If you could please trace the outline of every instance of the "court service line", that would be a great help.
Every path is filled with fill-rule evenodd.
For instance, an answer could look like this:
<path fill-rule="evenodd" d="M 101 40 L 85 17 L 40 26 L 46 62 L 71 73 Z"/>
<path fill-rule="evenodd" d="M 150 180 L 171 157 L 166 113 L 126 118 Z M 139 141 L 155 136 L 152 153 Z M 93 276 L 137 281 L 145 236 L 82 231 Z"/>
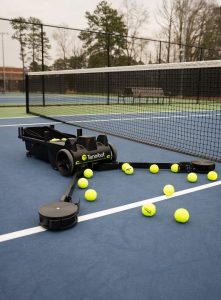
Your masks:
<path fill-rule="evenodd" d="M 6 120 L 21 119 L 28 119 L 35 118 L 39 118 L 39 116 L 25 116 L 21 117 L 22 116 L 18 117 L 0 117 L 0 121 L 2 120 Z"/>
<path fill-rule="evenodd" d="M 129 115 L 131 114 L 131 117 L 123 118 L 117 118 L 95 119 L 81 120 L 69 121 L 70 124 L 81 123 L 87 123 L 94 122 L 98 123 L 100 122 L 125 121 L 144 120 L 163 119 L 183 118 L 202 117 L 211 117 L 211 115 L 209 114 L 192 114 L 182 115 L 182 114 L 166 116 L 142 117 L 133 117 L 134 113 L 126 113 Z M 28 126 L 43 125 L 54 124 L 58 124 L 62 123 L 62 121 L 58 121 L 56 122 L 44 122 L 34 123 L 6 124 L 0 125 L 0 127 L 11 127 Z M 76 115 L 73 117 L 84 116 L 89 116 L 89 114 L 85 115 Z M 53 117 L 60 117 L 63 115 L 53 115 Z M 159 114 L 162 112 L 155 112 L 151 114 Z M 71 115 L 65 115 L 67 116 L 65 117 L 69 116 Z M 99 114 L 96 115 L 99 116 Z M 103 113 L 102 116 L 104 116 Z M 114 112 L 113 115 L 115 114 Z M 136 112 L 135 115 L 137 114 Z M 90 114 L 93 115 L 95 114 Z M 221 114 L 216 114 L 219 115 Z"/>
<path fill-rule="evenodd" d="M 146 117 L 133 117 L 133 116 L 129 118 L 116 118 L 98 119 L 78 120 L 73 121 L 69 121 L 69 123 L 73 124 L 80 123 L 78 124 L 85 123 L 89 123 L 93 122 L 95 123 L 106 122 L 110 122 L 121 121 L 119 122 L 126 121 L 132 121 L 132 122 L 136 120 L 151 120 L 166 119 L 185 118 L 200 117 L 209 117 L 209 115 L 205 115 L 178 115 L 172 116 L 174 115 L 168 116 L 164 116 Z"/>
<path fill-rule="evenodd" d="M 174 111 L 169 110 L 163 110 L 159 111 L 137 111 L 135 112 L 131 111 L 125 112 L 124 110 L 124 115 L 137 114 L 147 114 L 149 115 L 163 113 L 174 113 Z M 175 111 L 177 113 L 181 113 L 179 114 L 186 113 L 190 114 L 193 113 L 193 114 L 200 113 L 215 113 L 221 110 L 217 110 L 202 109 L 200 110 L 196 110 L 192 112 L 190 111 Z M 26 116 L 12 117 L 0 117 L 0 120 L 4 120 L 9 119 L 7 120 L 16 119 L 25 119 L 38 118 L 42 118 L 42 116 L 32 115 L 30 114 Z M 95 115 L 98 116 L 102 116 L 106 114 L 102 113 L 89 113 L 85 114 L 78 114 L 74 116 L 91 116 Z M 69 114 L 63 114 L 65 115 L 58 114 L 60 115 L 54 115 L 52 116 L 63 117 L 73 117 L 73 114 L 67 115 Z M 118 112 L 111 112 L 113 113 L 108 112 L 108 115 L 122 115 L 122 113 Z"/>
<path fill-rule="evenodd" d="M 147 199 L 132 203 L 104 210 L 99 211 L 94 213 L 86 214 L 88 215 L 79 216 L 78 221 L 82 222 L 102 217 L 131 209 L 136 208 L 146 203 L 150 202 L 155 203 L 161 201 L 162 201 L 191 193 L 199 191 L 221 185 L 221 180 L 214 182 L 195 187 L 183 190 L 176 192 L 171 196 L 170 197 L 163 195 L 152 198 Z M 42 232 L 46 232 L 44 231 L 48 230 L 40 226 L 36 226 L 38 227 L 34 227 L 1 235 L 0 236 L 0 242 L 3 242 L 19 238 L 38 233 Z"/>
<path fill-rule="evenodd" d="M 62 123 L 60 122 L 42 122 L 40 123 L 30 123 L 14 124 L 6 124 L 0 125 L 0 127 L 13 127 L 26 126 L 30 126 L 43 125 L 58 124 Z"/>
<path fill-rule="evenodd" d="M 140 111 L 132 112 L 134 111 L 123 112 L 124 115 L 132 115 L 137 114 L 135 115 L 144 114 L 142 115 L 146 114 L 149 115 L 163 113 L 174 113 L 174 111 L 168 110 L 163 110 L 161 111 Z M 79 117 L 86 116 L 92 116 L 97 115 L 95 116 L 116 115 L 121 115 L 123 114 L 119 112 L 115 112 L 109 113 L 108 111 L 108 114 L 100 113 L 96 113 L 78 114 L 74 116 L 81 116 Z M 217 111 L 218 110 L 203 110 L 203 109 L 201 110 L 192 112 L 190 111 L 177 111 L 176 109 L 176 113 L 181 113 L 179 114 L 186 113 L 207 113 L 213 113 Z M 58 117 L 73 117 L 73 114 L 67 115 L 69 114 L 62 115 L 58 114 L 60 115 L 53 115 L 51 116 Z"/>

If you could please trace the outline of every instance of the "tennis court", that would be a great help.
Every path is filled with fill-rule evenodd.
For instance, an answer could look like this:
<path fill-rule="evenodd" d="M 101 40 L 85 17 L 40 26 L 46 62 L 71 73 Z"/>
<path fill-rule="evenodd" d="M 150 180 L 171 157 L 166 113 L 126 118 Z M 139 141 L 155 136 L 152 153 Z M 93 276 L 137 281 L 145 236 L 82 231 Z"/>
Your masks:
<path fill-rule="evenodd" d="M 27 110 L 35 115 L 44 116 L 48 118 L 118 136 L 163 148 L 213 160 L 220 161 L 220 116 L 221 112 L 220 67 L 220 61 L 205 61 L 199 62 L 177 63 L 91 69 L 41 72 L 30 72 L 27 76 L 28 85 L 27 92 L 28 97 Z"/>
<path fill-rule="evenodd" d="M 0 93 L 0 107 L 2 106 L 21 105 L 25 106 L 25 94 L 23 93 L 5 93 L 7 94 L 2 93 L 1 95 Z"/>
<path fill-rule="evenodd" d="M 1 188 L 0 217 L 0 253 L 1 257 L 0 298 L 5 299 L 136 299 L 220 299 L 221 290 L 220 233 L 221 148 L 220 143 L 221 132 L 220 91 L 220 66 L 213 62 L 208 69 L 208 63 L 199 64 L 192 70 L 189 65 L 181 71 L 178 65 L 167 73 L 167 68 L 161 66 L 161 71 L 143 70 L 141 76 L 137 69 L 130 74 L 117 70 L 117 76 L 104 70 L 97 74 L 84 71 L 75 71 L 71 74 L 45 73 L 45 80 L 42 80 L 43 73 L 30 74 L 26 109 L 31 113 L 9 118 L 10 114 L 15 115 L 18 107 L 7 108 L 0 120 L 0 137 L 2 142 L 0 148 Z M 75 139 L 69 136 L 76 135 L 81 128 L 83 140 L 90 137 L 100 145 L 105 139 L 97 136 L 106 134 L 111 151 L 111 160 L 101 161 L 101 170 L 92 164 L 94 175 L 88 180 L 90 189 L 96 189 L 97 199 L 91 202 L 84 199 L 85 190 L 75 185 L 71 202 L 79 204 L 78 225 L 66 230 L 54 231 L 39 225 L 39 208 L 54 201 L 59 201 L 75 175 L 67 177 L 63 176 L 48 162 L 29 154 L 33 149 L 17 136 L 25 132 L 25 128 L 47 128 L 42 145 L 51 145 L 46 138 L 47 132 L 54 127 L 58 131 L 66 134 L 72 146 L 82 150 L 82 144 L 75 145 Z M 215 171 L 218 175 L 217 180 L 208 180 L 207 173 L 197 172 L 197 182 L 188 182 L 187 177 L 195 161 L 201 160 L 215 166 Z M 119 100 L 120 88 L 128 85 L 129 80 L 130 86 L 148 87 L 147 94 L 133 99 L 134 95 L 128 95 Z M 189 210 L 190 220 L 184 224 L 174 221 L 174 213 L 179 207 Z M 145 203 L 155 203 L 157 213 L 152 217 L 145 217 L 140 210 Z M 11 95 L 1 95 L 1 103 L 26 103 L 22 96 L 17 99 Z M 122 162 L 134 163 L 134 174 L 126 175 L 121 169 Z M 169 184 L 174 186 L 176 192 L 170 196 L 164 195 L 163 188 Z M 170 167 L 174 162 L 184 167 L 184 172 L 172 173 Z M 163 100 L 156 94 L 150 95 L 150 81 L 157 94 L 163 85 L 164 94 Z M 160 171 L 154 175 L 148 168 L 152 163 L 160 165 Z M 202 82 L 196 86 L 192 81 L 195 76 Z M 70 149 L 66 141 L 61 144 Z M 75 165 L 73 173 L 79 169 Z M 164 74 L 163 80 L 159 74 Z"/>
<path fill-rule="evenodd" d="M 97 171 L 89 181 L 90 187 L 96 189 L 98 196 L 97 200 L 91 203 L 84 200 L 84 191 L 76 187 L 73 196 L 74 200 L 81 199 L 79 218 L 79 224 L 71 229 L 58 232 L 51 232 L 38 225 L 38 208 L 46 203 L 57 201 L 64 191 L 70 179 L 62 176 L 47 163 L 33 158 L 26 157 L 24 143 L 17 138 L 18 126 L 44 126 L 54 123 L 38 117 L 22 119 L 2 119 L 0 127 L 1 140 L 7 141 L 1 146 L 1 170 L 5 170 L 1 182 L 1 271 L 1 298 L 6 299 L 38 299 L 43 296 L 47 299 L 70 299 L 74 297 L 81 299 L 146 299 L 147 295 L 151 299 L 177 299 L 177 295 L 182 299 L 219 299 L 221 272 L 219 260 L 220 238 L 220 180 L 213 182 L 208 181 L 206 174 L 199 174 L 197 183 L 188 183 L 185 173 L 173 173 L 168 170 L 162 170 L 157 174 L 152 174 L 146 169 L 137 169 L 133 175 L 125 175 L 121 170 Z M 190 161 L 197 158 L 108 135 L 109 140 L 117 147 L 119 161 L 164 162 Z M 173 213 L 178 207 L 184 207 L 190 211 L 190 220 L 186 225 L 174 222 Z M 141 212 L 142 202 L 146 199 L 156 203 L 157 215 L 151 218 L 144 217 Z M 162 192 L 163 185 L 173 183 L 177 192 L 171 197 L 166 197 Z M 75 127 L 54 122 L 57 129 L 72 133 L 76 131 Z M 84 130 L 85 135 L 96 135 L 96 132 Z M 220 174 L 221 164 L 216 162 L 216 171 Z M 79 116 L 79 122 L 84 120 Z M 101 118 L 105 123 L 105 116 Z"/>

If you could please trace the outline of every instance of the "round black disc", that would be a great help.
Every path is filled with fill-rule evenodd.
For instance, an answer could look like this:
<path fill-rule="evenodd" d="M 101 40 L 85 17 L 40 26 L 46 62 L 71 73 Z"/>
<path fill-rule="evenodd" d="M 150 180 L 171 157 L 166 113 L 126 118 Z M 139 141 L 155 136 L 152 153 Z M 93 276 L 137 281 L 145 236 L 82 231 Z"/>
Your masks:
<path fill-rule="evenodd" d="M 59 201 L 61 202 L 55 202 L 47 204 L 41 207 L 40 207 L 39 211 L 40 225 L 48 229 L 53 230 L 59 230 L 69 228 L 73 226 L 77 223 L 78 217 L 77 219 L 78 207 L 76 204 L 69 202 L 63 202 Z"/>
<path fill-rule="evenodd" d="M 196 167 L 197 172 L 206 173 L 215 169 L 215 163 L 213 162 L 202 160 L 198 160 L 196 161 L 192 161 L 192 165 L 195 169 Z"/>

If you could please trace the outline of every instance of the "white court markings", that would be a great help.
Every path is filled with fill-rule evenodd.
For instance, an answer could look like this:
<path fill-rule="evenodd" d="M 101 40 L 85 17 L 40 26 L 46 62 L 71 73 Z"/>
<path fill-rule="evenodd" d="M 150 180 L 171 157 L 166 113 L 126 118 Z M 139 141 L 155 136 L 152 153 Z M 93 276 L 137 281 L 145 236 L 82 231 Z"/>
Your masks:
<path fill-rule="evenodd" d="M 143 200 L 129 204 L 113 208 L 92 213 L 78 217 L 78 222 L 88 221 L 89 220 L 94 219 L 121 212 L 134 208 L 138 207 L 148 202 L 152 202 L 153 203 L 165 200 L 179 196 L 191 193 L 213 187 L 221 185 L 221 181 L 211 183 L 207 184 L 184 190 L 174 193 L 174 195 L 169 197 L 163 195 L 156 197 L 148 199 Z M 34 234 L 37 233 L 44 232 L 48 230 L 40 226 L 35 227 L 26 229 L 5 234 L 0 235 L 0 242 L 4 242 L 10 240 Z M 37 122 L 33 123 L 28 123 L 6 124 L 0 125 L 0 128 L 8 127 L 31 126 L 42 125 L 59 124 L 62 122 Z M 112 121 L 124 120 L 145 119 L 160 118 L 164 118 L 156 116 L 156 117 L 145 118 L 141 117 L 118 119 L 113 118 Z M 175 118 L 179 117 L 184 118 L 187 116 L 179 115 L 171 116 L 171 117 Z M 111 121 L 111 119 L 100 120 L 93 120 L 99 122 Z M 88 122 L 83 120 L 78 120 L 77 123 Z M 18 119 L 16 118 L 0 118 L 3 119 Z M 198 116 L 203 117 L 208 115 L 203 114 Z M 168 119 L 168 116 L 164 117 Z M 194 113 L 192 116 L 195 117 Z M 37 116 L 32 116 L 35 118 Z M 92 120 L 87 120 L 91 122 Z"/>
<path fill-rule="evenodd" d="M 121 115 L 121 113 L 113 113 L 105 115 L 103 114 L 86 114 L 80 115 L 82 114 L 72 116 L 73 115 L 55 115 L 50 117 L 72 117 L 70 116 L 77 118 L 79 117 L 96 116 L 106 116 L 109 118 L 100 119 L 102 118 L 91 119 L 91 118 L 83 120 L 83 119 L 76 120 L 72 122 L 73 121 L 67 121 L 68 123 L 73 124 L 89 123 L 94 122 L 94 123 L 111 122 L 115 122 L 130 121 L 134 122 L 135 120 L 139 121 L 140 120 L 149 120 L 151 121 L 155 119 L 157 120 L 160 119 L 182 119 L 200 117 L 204 118 L 207 117 L 211 117 L 211 114 L 208 114 L 208 110 L 207 113 L 202 112 L 200 113 L 186 112 L 188 113 L 182 112 L 174 114 L 173 112 L 161 112 L 133 113 L 129 112 L 123 115 L 132 115 L 129 117 L 125 117 L 119 118 L 109 117 L 109 115 Z M 0 128 L 9 127 L 30 126 L 43 125 L 58 124 L 62 123 L 62 119 L 61 121 L 43 122 L 27 123 L 5 124 L 0 124 Z M 147 114 L 147 116 L 137 117 L 135 116 L 138 114 Z M 163 116 L 162 113 L 170 113 L 170 115 Z M 11 118 L 0 118 L 0 120 L 8 119 L 9 120 Z M 154 117 L 153 114 L 157 114 Z M 220 115 L 219 113 L 216 115 Z"/>
<path fill-rule="evenodd" d="M 179 196 L 184 195 L 203 190 L 221 185 L 221 180 L 219 181 L 218 181 L 183 190 L 176 192 L 171 196 L 167 196 L 163 195 L 152 198 L 147 199 L 116 207 L 84 215 L 78 217 L 78 221 L 79 223 L 90 220 L 99 218 L 129 210 L 135 208 L 139 207 L 149 202 L 154 203 L 174 198 Z M 0 236 L 0 242 L 4 242 L 15 239 L 19 238 L 38 233 L 47 231 L 48 230 L 40 226 L 35 226 L 37 227 L 34 227 L 1 235 Z"/>

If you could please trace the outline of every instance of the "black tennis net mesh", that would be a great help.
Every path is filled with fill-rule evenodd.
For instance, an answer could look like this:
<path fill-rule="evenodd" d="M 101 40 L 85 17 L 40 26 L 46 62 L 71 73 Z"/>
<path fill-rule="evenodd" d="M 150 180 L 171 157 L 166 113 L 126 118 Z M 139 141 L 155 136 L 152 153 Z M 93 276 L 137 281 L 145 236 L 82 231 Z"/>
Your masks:
<path fill-rule="evenodd" d="M 202 62 L 177 63 L 154 65 L 144 65 L 125 67 L 117 67 L 58 71 L 27 73 L 27 110 L 31 113 L 67 123 L 109 134 L 120 136 L 137 141 L 216 161 L 221 161 L 221 61 L 206 61 Z"/>

